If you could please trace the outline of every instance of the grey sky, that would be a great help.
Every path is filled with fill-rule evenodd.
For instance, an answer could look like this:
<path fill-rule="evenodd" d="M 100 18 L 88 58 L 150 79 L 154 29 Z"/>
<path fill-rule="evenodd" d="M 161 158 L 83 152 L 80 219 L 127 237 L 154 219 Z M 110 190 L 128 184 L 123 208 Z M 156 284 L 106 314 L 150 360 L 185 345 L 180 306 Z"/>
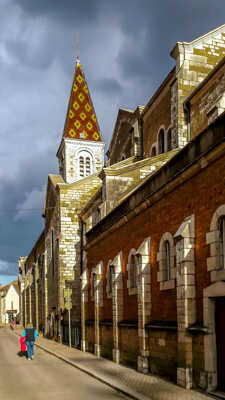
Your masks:
<path fill-rule="evenodd" d="M 89 86 L 103 136 L 108 146 L 119 107 L 134 108 L 139 104 L 145 104 L 174 64 L 169 54 L 177 41 L 189 41 L 225 23 L 225 0 L 188 0 L 164 0 L 160 2 L 155 0 L 94 1 L 90 0 L 38 0 L 0 0 L 0 75 L 1 79 L 0 110 L 0 166 L 0 214 L 1 218 L 0 231 L 0 275 L 14 275 L 17 271 L 17 258 L 28 254 L 43 228 L 41 213 L 46 186 L 48 173 L 57 173 L 57 161 L 55 156 L 60 142 L 73 75 L 76 54 L 75 37 L 78 32 L 80 43 L 80 56 Z"/>

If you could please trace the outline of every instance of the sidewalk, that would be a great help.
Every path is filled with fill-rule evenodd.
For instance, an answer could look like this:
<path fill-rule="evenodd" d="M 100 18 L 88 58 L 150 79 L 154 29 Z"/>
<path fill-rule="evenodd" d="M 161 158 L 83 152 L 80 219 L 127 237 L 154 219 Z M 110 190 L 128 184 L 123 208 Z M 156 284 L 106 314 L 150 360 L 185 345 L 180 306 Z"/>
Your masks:
<path fill-rule="evenodd" d="M 99 359 L 92 354 L 83 352 L 74 348 L 70 348 L 67 346 L 42 337 L 39 337 L 35 344 L 40 348 L 73 366 L 115 389 L 132 398 L 138 400 L 206 400 L 212 398 L 201 392 L 183 389 L 154 375 L 145 375 L 134 370 L 114 363 L 114 362 L 101 358 Z M 23 328 L 18 326 L 14 332 L 18 335 L 22 334 Z"/>

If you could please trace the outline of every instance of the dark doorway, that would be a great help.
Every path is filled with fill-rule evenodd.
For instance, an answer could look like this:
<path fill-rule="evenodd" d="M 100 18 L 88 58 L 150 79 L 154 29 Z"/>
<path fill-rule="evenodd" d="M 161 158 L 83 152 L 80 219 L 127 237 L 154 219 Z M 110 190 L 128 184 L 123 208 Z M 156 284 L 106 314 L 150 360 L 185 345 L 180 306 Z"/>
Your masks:
<path fill-rule="evenodd" d="M 217 298 L 216 301 L 216 332 L 217 354 L 217 371 L 218 381 L 217 390 L 219 390 L 225 392 L 225 297 L 221 297 L 223 298 Z"/>

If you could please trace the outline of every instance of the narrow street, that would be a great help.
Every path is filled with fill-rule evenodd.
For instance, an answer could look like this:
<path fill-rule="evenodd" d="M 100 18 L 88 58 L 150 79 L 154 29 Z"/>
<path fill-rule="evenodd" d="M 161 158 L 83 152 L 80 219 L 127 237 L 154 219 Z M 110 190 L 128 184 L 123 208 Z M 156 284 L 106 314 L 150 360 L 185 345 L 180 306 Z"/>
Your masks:
<path fill-rule="evenodd" d="M 6 400 L 43 400 L 43 398 L 50 400 L 71 400 L 77 399 L 81 400 L 86 399 L 105 399 L 109 400 L 124 399 L 129 399 L 108 386 L 77 370 L 71 366 L 38 348 L 35 346 L 35 356 L 33 361 L 29 361 L 24 357 L 21 358 L 18 353 L 20 349 L 19 342 L 19 338 L 7 327 L 0 327 L 0 398 Z"/>

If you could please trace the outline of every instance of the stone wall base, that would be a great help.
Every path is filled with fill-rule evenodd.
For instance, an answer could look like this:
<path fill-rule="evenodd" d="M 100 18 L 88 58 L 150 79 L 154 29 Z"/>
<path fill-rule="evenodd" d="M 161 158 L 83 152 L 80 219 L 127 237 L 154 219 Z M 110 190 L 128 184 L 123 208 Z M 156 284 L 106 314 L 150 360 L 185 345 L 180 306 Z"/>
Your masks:
<path fill-rule="evenodd" d="M 149 372 L 149 357 L 140 355 L 138 357 L 138 371 L 143 373 L 146 374 Z"/>
<path fill-rule="evenodd" d="M 188 367 L 186 368 L 177 368 L 177 383 L 178 385 L 187 389 L 191 389 L 192 387 L 192 368 Z"/>
<path fill-rule="evenodd" d="M 120 360 L 120 350 L 118 349 L 113 349 L 113 361 L 118 364 L 119 364 Z"/>
<path fill-rule="evenodd" d="M 94 350 L 94 354 L 98 357 L 102 356 L 101 355 L 101 346 L 99 344 L 95 344 Z"/>
<path fill-rule="evenodd" d="M 86 352 L 86 341 L 85 340 L 81 340 L 81 350 L 84 352 Z"/>

